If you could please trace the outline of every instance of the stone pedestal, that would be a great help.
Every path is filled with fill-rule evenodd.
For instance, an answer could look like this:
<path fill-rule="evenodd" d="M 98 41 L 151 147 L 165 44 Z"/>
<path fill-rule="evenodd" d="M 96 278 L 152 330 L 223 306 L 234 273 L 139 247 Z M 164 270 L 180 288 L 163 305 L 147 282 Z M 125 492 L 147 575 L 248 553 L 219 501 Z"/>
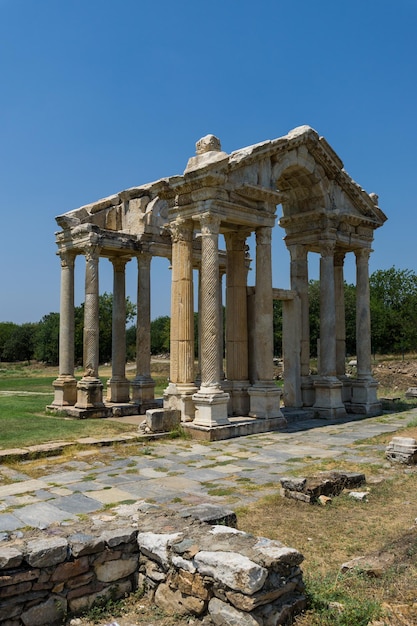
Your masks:
<path fill-rule="evenodd" d="M 284 424 L 286 421 L 281 411 L 280 407 L 282 391 L 272 383 L 271 386 L 256 384 L 250 387 L 248 391 L 250 398 L 250 409 L 249 416 L 260 419 L 282 418 Z"/>
<path fill-rule="evenodd" d="M 164 392 L 163 399 L 163 407 L 169 410 L 179 410 L 181 413 L 181 420 L 184 422 L 189 422 L 194 420 L 195 414 L 195 409 L 193 400 L 193 396 L 196 391 L 196 386 L 193 384 L 188 384 L 170 383 Z"/>
<path fill-rule="evenodd" d="M 250 405 L 250 397 L 248 391 L 250 384 L 250 380 L 233 380 L 225 391 L 228 391 L 231 397 L 231 414 L 235 416 L 242 416 L 249 415 Z"/>
<path fill-rule="evenodd" d="M 136 376 L 134 380 L 132 380 L 130 384 L 131 390 L 131 403 L 138 405 L 138 410 L 140 414 L 144 414 L 146 410 L 155 407 L 156 400 L 154 396 L 155 382 L 152 377 L 142 376 Z"/>
<path fill-rule="evenodd" d="M 344 417 L 346 414 L 346 410 L 341 398 L 342 396 L 342 384 L 336 377 L 332 377 L 322 377 L 314 380 L 315 396 L 315 402 L 313 408 L 315 412 L 318 416 L 330 419 Z"/>
<path fill-rule="evenodd" d="M 352 398 L 350 408 L 351 413 L 370 416 L 380 415 L 382 412 L 382 403 L 378 400 L 377 395 L 378 382 L 371 378 L 358 379 L 360 378 L 351 380 L 352 390 Z"/>
<path fill-rule="evenodd" d="M 210 427 L 220 426 L 229 424 L 227 406 L 228 408 L 229 394 L 217 389 L 205 388 L 201 387 L 197 393 L 192 396 L 195 408 L 195 415 L 194 424 L 199 426 Z"/>
<path fill-rule="evenodd" d="M 76 379 L 72 376 L 59 375 L 57 379 L 53 381 L 54 395 L 54 399 L 52 405 L 49 406 L 48 409 L 56 410 L 67 406 L 71 406 L 75 404 L 77 399 L 77 384 Z"/>
<path fill-rule="evenodd" d="M 125 403 L 129 401 L 130 383 L 126 378 L 122 377 L 118 378 L 117 377 L 113 377 L 107 381 L 107 391 L 106 398 L 107 402 L 116 403 Z"/>
<path fill-rule="evenodd" d="M 84 376 L 77 384 L 77 402 L 74 407 L 81 418 L 88 417 L 106 417 L 111 413 L 111 409 L 106 409 L 106 408 L 102 400 L 103 386 L 99 378 Z"/>

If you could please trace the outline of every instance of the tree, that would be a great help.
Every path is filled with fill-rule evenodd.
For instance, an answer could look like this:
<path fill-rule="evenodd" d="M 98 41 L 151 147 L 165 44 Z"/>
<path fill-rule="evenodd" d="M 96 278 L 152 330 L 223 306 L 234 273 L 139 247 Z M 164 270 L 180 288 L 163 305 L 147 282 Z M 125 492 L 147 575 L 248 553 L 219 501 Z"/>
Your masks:
<path fill-rule="evenodd" d="M 4 359 L 3 355 L 4 347 L 6 343 L 17 329 L 18 325 L 12 322 L 0 322 L 0 361 L 3 357 Z"/>
<path fill-rule="evenodd" d="M 417 275 L 411 270 L 406 269 L 402 270 L 398 269 L 394 266 L 387 270 L 378 270 L 370 276 L 371 323 L 372 329 L 371 339 L 374 352 L 387 353 L 398 353 L 417 349 Z"/>
<path fill-rule="evenodd" d="M 6 341 L 3 347 L 2 358 L 7 361 L 22 361 L 26 360 L 29 363 L 34 356 L 35 336 L 37 328 L 37 323 L 25 323 L 16 327 L 13 332 Z"/>
<path fill-rule="evenodd" d="M 160 316 L 151 322 L 151 354 L 155 354 L 169 352 L 170 348 L 170 321 L 171 321 L 169 316 Z"/>
<path fill-rule="evenodd" d="M 59 322 L 60 318 L 59 313 L 51 312 L 43 317 L 38 324 L 35 336 L 35 353 L 34 355 L 37 360 L 52 365 L 57 365 L 59 361 Z"/>

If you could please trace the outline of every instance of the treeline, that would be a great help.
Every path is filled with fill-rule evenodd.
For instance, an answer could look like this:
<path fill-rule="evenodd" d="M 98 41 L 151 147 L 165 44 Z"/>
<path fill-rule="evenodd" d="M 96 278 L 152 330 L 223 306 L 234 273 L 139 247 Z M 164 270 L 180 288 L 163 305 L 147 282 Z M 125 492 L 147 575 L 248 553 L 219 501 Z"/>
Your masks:
<path fill-rule="evenodd" d="M 417 351 L 417 276 L 412 270 L 400 270 L 393 267 L 387 270 L 377 270 L 370 277 L 371 333 L 371 345 L 374 353 L 401 353 Z M 19 325 L 12 322 L 0 322 L 0 360 L 9 362 L 37 360 L 52 365 L 58 364 L 59 354 L 59 313 L 54 312 L 44 316 L 38 323 L 26 323 Z M 111 294 L 105 293 L 99 297 L 100 363 L 111 362 L 112 307 L 113 299 Z M 356 287 L 345 282 L 346 354 L 352 355 L 356 354 Z M 313 357 L 317 355 L 317 345 L 320 333 L 320 282 L 312 279 L 309 284 L 310 318 L 310 352 Z M 151 322 L 151 354 L 169 353 L 170 323 L 170 316 L 161 316 Z M 126 352 L 128 360 L 134 360 L 136 351 L 136 328 L 133 322 L 136 312 L 136 306 L 127 298 L 126 305 Z M 75 308 L 75 363 L 82 365 L 84 304 Z M 282 349 L 282 302 L 274 301 L 274 354 L 280 357 Z M 195 338 L 198 337 L 198 314 L 194 315 Z M 198 348 L 196 341 L 196 356 Z"/>

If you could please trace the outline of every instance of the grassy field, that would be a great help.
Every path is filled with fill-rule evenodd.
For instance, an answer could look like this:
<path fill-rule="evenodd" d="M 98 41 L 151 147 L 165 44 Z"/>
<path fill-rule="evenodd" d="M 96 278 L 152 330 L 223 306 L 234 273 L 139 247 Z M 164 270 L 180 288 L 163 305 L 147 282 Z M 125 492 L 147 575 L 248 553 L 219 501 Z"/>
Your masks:
<path fill-rule="evenodd" d="M 53 392 L 52 383 L 59 373 L 54 368 L 40 368 L 25 365 L 17 366 L 8 366 L 3 363 L 0 372 L 0 449 L 19 448 L 54 441 L 67 441 L 90 436 L 106 436 L 115 435 L 132 430 L 132 425 L 120 423 L 114 420 L 80 420 L 48 414 L 45 407 L 53 401 Z M 159 376 L 156 381 L 156 395 L 161 395 L 166 385 L 166 378 Z M 110 369 L 103 368 L 100 373 L 104 386 L 110 375 Z"/>

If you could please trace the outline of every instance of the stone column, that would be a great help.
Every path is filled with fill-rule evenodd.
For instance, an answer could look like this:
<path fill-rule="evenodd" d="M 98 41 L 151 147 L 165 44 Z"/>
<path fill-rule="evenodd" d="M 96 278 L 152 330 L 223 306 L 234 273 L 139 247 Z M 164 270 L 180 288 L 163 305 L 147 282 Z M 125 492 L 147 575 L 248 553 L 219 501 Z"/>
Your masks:
<path fill-rule="evenodd" d="M 297 293 L 299 300 L 299 305 L 297 309 L 300 313 L 300 318 L 298 325 L 300 329 L 299 344 L 300 365 L 301 387 L 302 404 L 305 406 L 311 406 L 314 404 L 315 394 L 313 385 L 310 374 L 310 331 L 309 308 L 308 279 L 308 250 L 306 246 L 301 244 L 293 244 L 288 246 L 291 258 L 290 267 L 290 271 L 291 289 Z M 285 308 L 293 308 L 291 304 Z"/>
<path fill-rule="evenodd" d="M 377 399 L 376 393 L 378 384 L 372 376 L 371 355 L 371 331 L 370 308 L 369 269 L 369 258 L 371 250 L 367 248 L 355 250 L 356 262 L 356 338 L 357 360 L 357 379 L 352 381 L 352 412 L 369 415 L 377 415 L 381 413 L 381 404 Z"/>
<path fill-rule="evenodd" d="M 75 253 L 62 251 L 59 253 L 61 261 L 61 282 L 60 305 L 59 353 L 59 377 L 53 382 L 54 392 L 54 398 L 51 408 L 58 409 L 68 406 L 73 406 L 76 402 L 77 395 L 76 386 L 76 380 L 74 376 L 74 275 Z"/>
<path fill-rule="evenodd" d="M 137 314 L 136 337 L 136 374 L 134 379 L 131 383 L 132 393 L 131 403 L 139 405 L 139 413 L 145 413 L 147 409 L 155 405 L 154 391 L 155 387 L 155 382 L 151 376 L 151 265 L 152 255 L 146 251 L 141 251 L 137 257 L 138 276 L 137 283 Z"/>
<path fill-rule="evenodd" d="M 321 243 L 320 274 L 320 344 L 319 377 L 314 383 L 316 391 L 316 397 L 314 408 L 320 416 L 332 418 L 344 416 L 346 412 L 342 399 L 342 383 L 336 378 L 336 314 L 334 261 L 335 247 L 335 242 L 330 240 Z"/>
<path fill-rule="evenodd" d="M 103 386 L 98 375 L 99 361 L 99 259 L 100 249 L 98 245 L 92 244 L 86 247 L 85 254 L 86 260 L 85 283 L 84 324 L 83 345 L 83 357 L 84 373 L 82 378 L 77 384 L 77 402 L 75 407 L 83 411 L 82 417 L 100 417 L 105 415 L 100 409 L 104 409 L 102 394 Z"/>
<path fill-rule="evenodd" d="M 272 282 L 271 239 L 272 231 L 271 227 L 262 227 L 256 230 L 256 276 L 255 299 L 255 365 L 254 369 L 255 377 L 254 384 L 249 388 L 250 402 L 249 416 L 263 419 L 272 418 L 279 418 L 284 421 L 280 407 L 281 391 L 276 385 L 273 379 L 273 305 Z"/>
<path fill-rule="evenodd" d="M 126 356 L 126 306 L 125 283 L 125 269 L 126 263 L 131 259 L 122 257 L 114 257 L 110 259 L 113 266 L 113 299 L 112 322 L 112 375 L 107 384 L 107 402 L 125 403 L 129 402 L 129 382 L 125 376 Z"/>
<path fill-rule="evenodd" d="M 170 383 L 164 394 L 164 404 L 165 408 L 181 410 L 181 421 L 192 421 L 194 417 L 194 406 L 192 400 L 192 395 L 197 389 L 194 383 L 194 314 L 193 291 L 193 261 L 192 254 L 193 224 L 191 220 L 179 220 L 171 224 L 172 246 L 172 275 L 171 298 L 170 375 Z"/>
<path fill-rule="evenodd" d="M 344 276 L 343 269 L 345 256 L 345 252 L 336 251 L 334 258 L 335 301 L 335 323 L 336 327 L 335 331 L 336 335 L 336 376 L 345 376 L 346 346 L 345 311 L 344 286 Z"/>
<path fill-rule="evenodd" d="M 345 313 L 345 300 L 344 277 L 344 269 L 345 252 L 337 249 L 334 258 L 335 295 L 336 325 L 336 375 L 343 385 L 342 392 L 342 399 L 347 409 L 349 407 L 351 399 L 351 378 L 346 376 L 346 336 Z"/>
<path fill-rule="evenodd" d="M 206 212 L 200 217 L 201 225 L 202 253 L 201 262 L 201 294 L 202 298 L 200 316 L 201 314 L 201 385 L 199 390 L 193 397 L 196 409 L 194 424 L 207 427 L 228 424 L 227 409 L 229 394 L 224 393 L 221 387 L 221 374 L 219 348 L 220 315 L 219 298 L 219 273 L 218 240 L 220 221 L 218 217 Z"/>
<path fill-rule="evenodd" d="M 248 415 L 249 409 L 249 400 L 248 389 L 249 385 L 248 358 L 248 326 L 247 303 L 247 279 L 246 246 L 247 232 L 226 233 L 225 237 L 227 254 L 226 312 L 226 377 L 229 385 L 228 389 L 231 396 L 231 411 L 233 415 L 240 416 Z"/>

